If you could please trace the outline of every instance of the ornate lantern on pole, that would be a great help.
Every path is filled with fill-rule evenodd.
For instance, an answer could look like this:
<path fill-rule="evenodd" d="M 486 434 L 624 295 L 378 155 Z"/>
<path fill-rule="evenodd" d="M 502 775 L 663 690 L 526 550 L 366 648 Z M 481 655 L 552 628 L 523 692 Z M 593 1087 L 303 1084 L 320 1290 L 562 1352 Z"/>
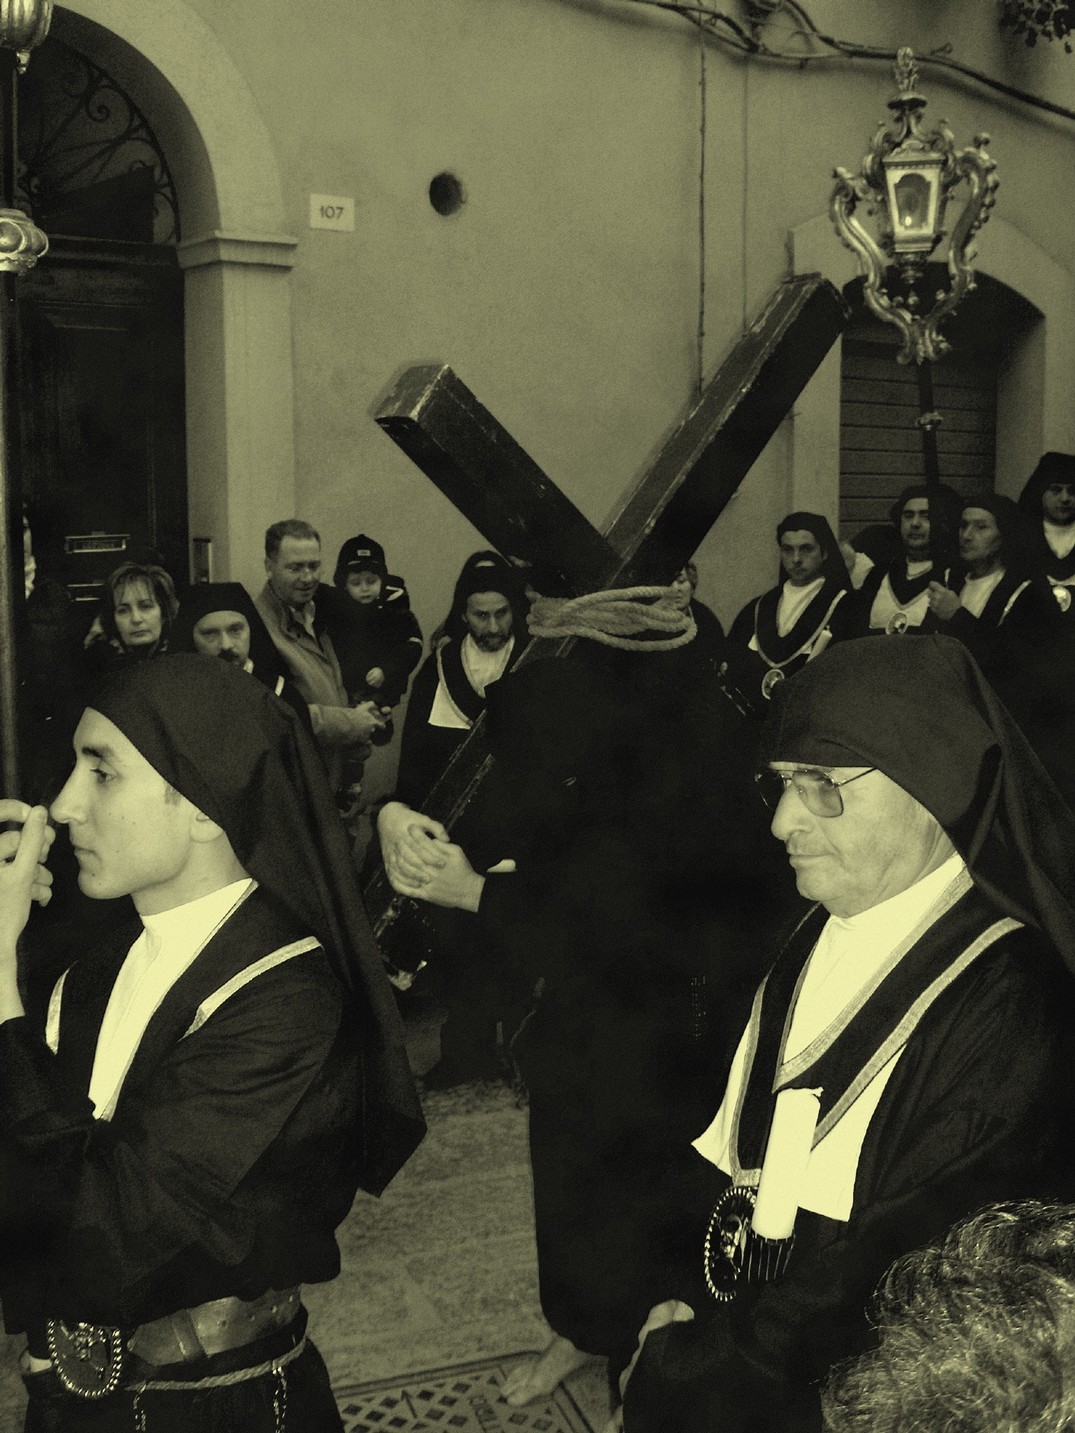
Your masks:
<path fill-rule="evenodd" d="M 15 283 L 47 251 L 48 239 L 24 212 L 13 207 L 17 173 L 17 76 L 26 70 L 31 51 L 46 38 L 52 16 L 53 0 L 0 0 L 0 511 L 4 515 L 5 532 L 0 543 L 0 752 L 3 795 L 20 795 L 18 725 L 19 654 L 16 638 L 16 615 L 22 601 L 23 573 L 15 558 L 21 550 L 21 493 L 14 436 L 13 345 L 15 331 Z"/>
<path fill-rule="evenodd" d="M 31 51 L 46 38 L 52 18 L 53 0 L 0 0 L 0 47 L 16 52 L 19 57 L 19 70 L 24 72 Z"/>
<path fill-rule="evenodd" d="M 927 134 L 921 128 L 926 99 L 918 92 L 918 74 L 911 49 L 900 48 L 894 69 L 898 92 L 889 102 L 894 118 L 878 127 L 857 176 L 839 166 L 829 209 L 838 237 L 857 257 L 864 277 L 863 298 L 876 317 L 897 327 L 903 338 L 897 361 L 916 362 L 927 481 L 939 481 L 935 430 L 941 418 L 933 409 L 931 362 L 950 348 L 939 327 L 973 287 L 974 236 L 990 216 L 998 183 L 995 164 L 987 153 L 988 135 L 977 134 L 973 145 L 957 150 L 952 132 L 943 120 Z M 965 183 L 969 187 L 962 210 L 951 227 L 947 243 L 948 290 L 939 289 L 929 310 L 923 313 L 921 291 L 928 260 L 945 235 L 946 213 L 954 191 Z M 873 233 L 857 215 L 859 203 L 875 222 Z"/>

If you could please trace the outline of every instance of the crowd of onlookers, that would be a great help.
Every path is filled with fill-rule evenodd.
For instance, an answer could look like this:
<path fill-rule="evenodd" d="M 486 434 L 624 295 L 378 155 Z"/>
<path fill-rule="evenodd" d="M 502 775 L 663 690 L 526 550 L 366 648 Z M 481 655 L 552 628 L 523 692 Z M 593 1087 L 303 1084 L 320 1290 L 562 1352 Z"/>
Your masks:
<path fill-rule="evenodd" d="M 63 759 L 74 723 L 95 682 L 126 665 L 155 659 L 171 652 L 193 652 L 235 663 L 291 704 L 314 737 L 345 816 L 360 808 L 362 768 L 371 746 L 392 738 L 392 715 L 422 654 L 422 639 L 403 581 L 388 574 L 383 547 L 362 533 L 342 545 L 331 585 L 322 581 L 320 535 L 306 522 L 288 519 L 267 529 L 265 549 L 266 583 L 254 597 L 239 582 L 205 582 L 180 590 L 156 552 L 123 562 L 106 576 L 92 612 L 72 602 L 63 586 L 37 572 L 29 526 L 25 528 L 28 653 L 24 674 L 25 702 L 24 745 L 42 791 Z"/>
<path fill-rule="evenodd" d="M 606 1355 L 615 1374 L 629 1367 L 650 1278 L 648 1243 L 666 1224 L 664 1175 L 720 1102 L 749 996 L 772 955 L 774 931 L 797 906 L 791 878 L 754 793 L 756 739 L 784 681 L 807 668 L 837 711 L 835 650 L 867 637 L 887 679 L 918 634 L 951 635 L 973 654 L 1069 805 L 1075 795 L 1069 674 L 1075 663 L 1075 455 L 1046 453 L 1016 503 L 990 492 L 960 494 L 942 484 L 908 486 L 892 505 L 890 520 L 840 541 L 823 515 L 797 510 L 778 523 L 776 580 L 745 605 L 727 631 L 697 596 L 698 569 L 689 561 L 667 586 L 556 598 L 533 591 L 527 570 L 493 550 L 476 551 L 461 566 L 446 615 L 425 645 L 403 578 L 389 571 L 383 546 L 361 533 L 341 545 L 330 582 L 322 581 L 321 536 L 308 522 L 287 518 L 265 531 L 265 585 L 254 595 L 237 582 L 203 582 L 181 590 L 153 553 L 122 563 L 104 580 L 96 609 L 79 620 L 65 589 L 36 570 L 27 527 L 24 743 L 32 797 L 45 796 L 69 763 L 71 731 L 101 676 L 175 653 L 194 653 L 238 667 L 292 708 L 317 747 L 342 820 L 355 832 L 370 748 L 393 740 L 395 714 L 410 688 L 394 793 L 378 811 L 378 837 L 394 888 L 434 908 L 424 929 L 399 922 L 391 958 L 415 968 L 432 949 L 446 1012 L 439 1063 L 423 1078 L 427 1089 L 519 1069 L 527 1082 L 542 1306 L 557 1337 L 504 1388 L 517 1404 L 548 1390 L 588 1352 Z M 880 1350 L 832 1383 L 824 1405 L 832 1426 L 904 1429 L 908 1387 L 936 1310 L 938 1272 L 972 1289 L 959 1261 L 971 1257 L 990 1298 L 1038 1297 L 1045 1341 L 1053 1340 L 1055 1227 L 1041 1222 L 1031 1276 L 1008 1214 L 999 1214 L 892 1274 L 881 1310 Z M 451 832 L 429 797 L 482 714 L 495 767 Z M 879 761 L 839 783 L 817 769 L 775 771 L 778 804 L 790 790 L 822 834 L 844 810 L 840 788 L 884 769 Z M 960 742 L 942 717 L 927 731 L 931 694 L 913 695 L 924 746 L 951 762 Z M 517 665 L 531 635 L 577 639 L 567 660 Z M 636 1396 L 633 1426 L 647 1433 L 666 1427 Z M 987 806 L 988 761 L 967 789 Z M 959 1315 L 962 1331 L 980 1316 L 986 1295 Z M 860 689 L 857 713 L 873 741 L 871 713 Z M 949 668 L 935 660 L 920 664 L 940 681 Z M 655 1330 L 694 1317 L 671 1311 Z M 803 1428 L 816 1423 L 814 1393 Z"/>
<path fill-rule="evenodd" d="M 777 527 L 779 562 L 775 583 L 744 606 L 725 635 L 714 614 L 694 597 L 699 575 L 691 563 L 672 580 L 676 603 L 696 616 L 696 645 L 724 666 L 728 692 L 746 708 L 762 714 L 774 686 L 837 642 L 872 633 L 946 632 L 963 640 L 1019 718 L 1063 789 L 1074 789 L 1065 758 L 1071 598 L 1075 582 L 1075 456 L 1050 451 L 1041 459 L 1017 503 L 989 491 L 961 496 L 944 484 L 909 486 L 893 504 L 889 523 L 874 525 L 838 542 L 826 518 L 810 512 L 789 513 Z M 362 771 L 371 746 L 392 740 L 394 714 L 423 655 L 423 638 L 402 577 L 389 573 L 382 545 L 362 533 L 345 541 L 338 554 L 330 583 L 323 581 L 320 536 L 310 524 L 295 519 L 274 523 L 265 534 L 266 585 L 254 597 L 237 583 L 203 583 L 184 591 L 154 553 L 122 562 L 106 577 L 93 612 L 71 602 L 62 586 L 35 570 L 31 534 L 26 527 L 26 585 L 30 640 L 25 675 L 34 745 L 39 747 L 43 721 L 66 727 L 89 683 L 115 668 L 173 651 L 196 651 L 238 663 L 293 702 L 314 734 L 345 814 L 360 811 Z M 459 576 L 447 616 L 433 634 L 402 741 L 399 792 L 419 804 L 482 707 L 484 688 L 510 668 L 526 642 L 529 598 L 524 571 L 494 552 L 469 557 Z"/>
<path fill-rule="evenodd" d="M 534 592 L 527 569 L 491 549 L 474 553 L 462 564 L 446 614 L 425 645 L 404 578 L 389 571 L 384 547 L 362 533 L 342 543 L 328 582 L 318 531 L 304 520 L 273 523 L 265 532 L 265 585 L 254 595 L 237 582 L 202 582 L 183 588 L 154 553 L 133 554 L 106 576 L 94 605 L 73 602 L 64 586 L 36 568 L 30 526 L 25 526 L 26 602 L 21 743 L 29 790 L 46 796 L 66 771 L 71 733 L 93 683 L 117 669 L 171 652 L 195 652 L 237 664 L 295 708 L 319 749 L 342 816 L 354 836 L 367 806 L 362 776 L 372 748 L 393 740 L 396 714 L 414 679 L 401 732 L 394 796 L 414 810 L 421 807 L 484 707 L 486 690 L 512 669 L 530 637 L 559 605 Z M 697 598 L 698 570 L 691 561 L 672 579 L 665 601 L 691 620 L 691 639 L 669 679 L 683 697 L 702 673 L 717 673 L 721 689 L 754 730 L 767 712 L 775 687 L 836 644 L 875 633 L 900 641 L 928 631 L 954 635 L 970 649 L 1069 802 L 1075 801 L 1075 767 L 1069 733 L 1075 660 L 1075 455 L 1045 453 L 1016 502 L 991 492 L 960 495 L 944 484 L 908 486 L 893 503 L 889 519 L 838 541 L 825 516 L 791 512 L 778 525 L 775 582 L 745 604 L 725 633 L 715 614 Z M 453 961 L 454 940 L 447 940 L 446 983 L 459 1014 L 444 1029 L 445 1048 L 456 1052 L 434 1079 L 493 1072 L 489 1031 L 504 1022 L 489 1006 L 492 981 L 470 979 L 471 958 Z M 421 939 L 397 941 L 394 961 L 414 969 L 428 953 Z"/>

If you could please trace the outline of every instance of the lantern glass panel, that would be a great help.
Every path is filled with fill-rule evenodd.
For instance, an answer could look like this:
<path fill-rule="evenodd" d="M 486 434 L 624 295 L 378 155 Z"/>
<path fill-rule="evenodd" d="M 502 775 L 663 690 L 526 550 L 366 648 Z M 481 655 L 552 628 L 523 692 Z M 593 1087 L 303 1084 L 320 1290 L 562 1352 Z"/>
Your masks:
<path fill-rule="evenodd" d="M 930 186 L 922 173 L 910 172 L 902 175 L 896 182 L 894 189 L 897 209 L 896 228 L 897 233 L 921 233 L 928 228 L 930 196 Z"/>
<path fill-rule="evenodd" d="M 936 242 L 940 193 L 939 169 L 931 165 L 886 164 L 887 195 L 893 246 L 896 252 L 911 253 L 930 250 Z"/>

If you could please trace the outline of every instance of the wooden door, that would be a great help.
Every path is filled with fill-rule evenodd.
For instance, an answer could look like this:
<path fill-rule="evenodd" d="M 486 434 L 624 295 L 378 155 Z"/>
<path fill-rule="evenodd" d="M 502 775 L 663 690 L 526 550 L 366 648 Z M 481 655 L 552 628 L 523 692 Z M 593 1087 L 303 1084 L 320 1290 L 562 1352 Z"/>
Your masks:
<path fill-rule="evenodd" d="M 21 336 L 19 377 L 24 494 L 33 516 L 35 548 L 42 570 L 68 584 L 76 598 L 89 598 L 96 583 L 122 561 L 156 550 L 179 584 L 187 578 L 187 491 L 184 432 L 182 279 L 172 246 L 60 238 L 37 268 L 20 282 L 18 299 Z"/>

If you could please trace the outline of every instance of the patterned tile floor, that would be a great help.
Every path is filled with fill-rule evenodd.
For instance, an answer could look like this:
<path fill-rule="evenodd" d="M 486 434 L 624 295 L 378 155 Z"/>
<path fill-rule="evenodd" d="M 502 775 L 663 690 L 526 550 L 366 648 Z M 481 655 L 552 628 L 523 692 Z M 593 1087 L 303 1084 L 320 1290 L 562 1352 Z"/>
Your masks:
<path fill-rule="evenodd" d="M 405 1382 L 390 1380 L 355 1390 L 338 1390 L 337 1395 L 346 1433 L 433 1433 L 437 1430 L 450 1430 L 454 1433 L 591 1433 L 591 1425 L 568 1390 L 560 1387 L 550 1399 L 522 1409 L 513 1408 L 499 1400 L 499 1389 L 514 1360 L 508 1357 L 415 1376 Z"/>

